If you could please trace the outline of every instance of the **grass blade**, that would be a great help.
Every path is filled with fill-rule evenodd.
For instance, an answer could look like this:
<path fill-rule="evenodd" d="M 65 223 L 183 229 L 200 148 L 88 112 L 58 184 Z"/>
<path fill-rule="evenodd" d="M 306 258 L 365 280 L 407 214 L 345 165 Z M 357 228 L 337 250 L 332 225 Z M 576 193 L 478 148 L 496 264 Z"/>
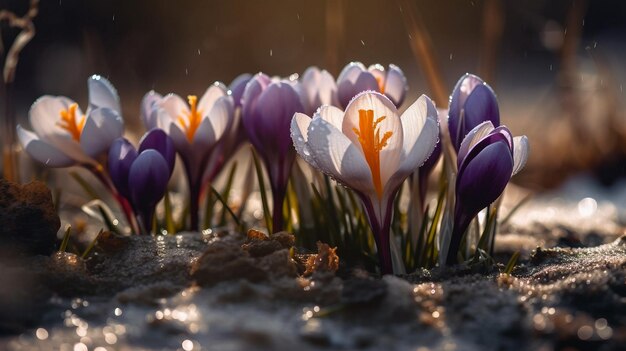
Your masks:
<path fill-rule="evenodd" d="M 81 258 L 85 259 L 89 253 L 93 248 L 97 242 L 104 231 L 104 229 L 101 229 L 97 235 L 87 248 L 85 250 L 81 256 Z"/>
<path fill-rule="evenodd" d="M 221 196 L 223 199 L 227 200 L 229 199 L 233 183 L 234 177 L 237 167 L 237 162 L 234 162 L 231 168 L 230 168 L 226 184 Z M 225 225 L 226 221 L 226 212 L 230 210 L 225 206 L 224 206 L 221 213 L 220 220 L 220 226 Z"/>
<path fill-rule="evenodd" d="M 508 263 L 507 264 L 504 271 L 505 274 L 510 275 L 515 267 L 520 255 L 520 251 L 516 251 L 512 256 Z"/>
<path fill-rule="evenodd" d="M 71 234 L 71 225 L 68 225 L 65 232 L 64 236 L 59 249 L 59 252 L 65 252 L 67 248 Z"/>
<path fill-rule="evenodd" d="M 257 179 L 259 186 L 263 208 L 264 218 L 268 232 L 269 233 L 273 233 L 273 225 L 268 203 L 263 172 L 262 167 L 259 160 L 257 155 L 253 148 L 251 148 L 255 167 L 257 175 Z"/>
<path fill-rule="evenodd" d="M 228 205 L 216 189 L 211 186 L 210 188 L 212 192 L 212 193 L 216 198 L 222 205 L 224 208 L 231 216 L 235 222 L 238 228 L 239 227 L 241 226 L 241 221 Z"/>

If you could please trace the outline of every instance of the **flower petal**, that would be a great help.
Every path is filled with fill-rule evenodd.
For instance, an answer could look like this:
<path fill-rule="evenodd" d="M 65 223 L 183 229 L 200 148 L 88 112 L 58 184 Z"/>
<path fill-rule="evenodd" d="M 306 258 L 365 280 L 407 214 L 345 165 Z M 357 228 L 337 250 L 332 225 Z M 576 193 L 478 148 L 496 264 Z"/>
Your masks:
<path fill-rule="evenodd" d="M 159 105 L 167 114 L 171 120 L 178 124 L 179 123 L 178 118 L 185 115 L 188 115 L 190 112 L 189 108 L 187 104 L 178 94 L 170 93 L 163 98 L 159 103 Z"/>
<path fill-rule="evenodd" d="M 119 138 L 114 140 L 109 150 L 108 159 L 108 170 L 112 181 L 119 193 L 123 195 L 125 198 L 130 199 L 129 178 L 129 172 L 132 164 L 137 157 L 138 153 L 132 144 L 126 138 Z"/>
<path fill-rule="evenodd" d="M 251 142 L 262 155 L 283 157 L 293 150 L 292 143 L 290 136 L 290 126 L 294 113 L 299 112 L 303 112 L 303 107 L 299 96 L 290 84 L 283 82 L 276 82 L 268 85 L 256 102 L 255 108 L 247 114 L 244 114 L 244 126 Z"/>
<path fill-rule="evenodd" d="M 407 176 L 424 163 L 427 158 L 431 155 L 438 141 L 439 135 L 439 130 L 437 124 L 437 111 L 432 100 L 425 95 L 423 95 L 405 111 L 401 117 L 404 138 L 403 145 L 403 160 L 398 170 L 401 173 L 405 173 Z"/>
<path fill-rule="evenodd" d="M 402 70 L 397 66 L 393 64 L 390 64 L 386 76 L 384 88 L 384 95 L 388 97 L 397 107 L 401 106 L 405 98 L 408 87 L 407 80 Z"/>
<path fill-rule="evenodd" d="M 404 140 L 402 124 L 396 108 L 390 100 L 380 93 L 372 92 L 364 92 L 357 95 L 350 103 L 346 109 L 342 124 L 342 131 L 352 142 L 363 155 L 365 154 L 355 130 L 360 132 L 360 110 L 374 110 L 374 120 L 385 117 L 377 126 L 381 136 L 388 132 L 392 133 L 385 146 L 379 151 L 380 165 L 380 174 L 381 184 L 384 186 L 392 175 L 396 172 L 402 160 L 402 153 Z"/>
<path fill-rule="evenodd" d="M 211 127 L 212 141 L 209 143 L 213 143 L 219 141 L 229 129 L 233 122 L 234 116 L 234 106 L 232 97 L 226 95 L 218 98 L 214 103 L 206 118 L 209 122 Z M 194 143 L 198 140 L 208 137 L 208 135 L 203 135 L 202 124 L 200 125 L 194 137 Z"/>
<path fill-rule="evenodd" d="M 34 131 L 42 141 L 52 145 L 57 149 L 73 159 L 77 162 L 95 164 L 95 161 L 84 153 L 79 143 L 73 139 L 69 132 L 59 126 L 60 118 L 60 112 L 69 108 L 75 102 L 65 97 L 61 97 L 43 96 L 32 105 L 29 114 L 29 118 Z M 77 118 L 81 118 L 82 112 L 78 107 L 75 112 Z"/>
<path fill-rule="evenodd" d="M 238 76 L 233 80 L 229 86 L 234 103 L 235 107 L 241 107 L 241 100 L 247 84 L 252 78 L 252 74 L 245 73 Z"/>
<path fill-rule="evenodd" d="M 465 128 L 468 130 L 481 123 L 488 120 L 492 122 L 494 126 L 500 126 L 500 121 L 499 110 L 496 96 L 492 89 L 486 84 L 478 85 L 467 98 L 464 108 Z"/>
<path fill-rule="evenodd" d="M 304 73 L 301 80 L 306 102 L 305 106 L 307 114 L 313 114 L 316 109 L 323 105 L 338 105 L 337 92 L 337 86 L 334 78 L 328 71 L 312 66 L 307 69 Z"/>
<path fill-rule="evenodd" d="M 458 156 L 457 160 L 459 160 L 458 165 L 464 159 L 471 148 L 495 129 L 493 125 L 490 121 L 485 121 L 472 129 L 465 137 L 462 142 L 458 151 Z"/>
<path fill-rule="evenodd" d="M 316 168 L 317 166 L 307 143 L 308 137 L 308 128 L 311 123 L 312 119 L 308 116 L 302 113 L 295 113 L 292 119 L 291 124 L 291 136 L 295 149 L 299 156 L 312 166 Z"/>
<path fill-rule="evenodd" d="M 142 99 L 140 113 L 142 121 L 146 129 L 150 130 L 157 127 L 158 102 L 164 97 L 153 90 L 146 93 Z"/>
<path fill-rule="evenodd" d="M 118 112 L 112 109 L 106 108 L 96 108 L 90 111 L 81 134 L 80 143 L 81 147 L 86 154 L 94 158 L 103 152 L 107 151 L 114 140 L 122 136 L 124 128 L 124 123 Z"/>
<path fill-rule="evenodd" d="M 321 118 L 330 123 L 337 129 L 342 130 L 343 121 L 344 117 L 344 112 L 340 109 L 334 106 L 328 105 L 322 105 L 315 114 L 321 116 Z"/>
<path fill-rule="evenodd" d="M 151 130 L 144 135 L 140 141 L 138 151 L 140 153 L 148 149 L 153 149 L 159 152 L 167 162 L 170 170 L 170 174 L 172 173 L 175 165 L 176 154 L 175 147 L 171 138 L 166 134 L 164 130 L 156 128 Z"/>
<path fill-rule="evenodd" d="M 76 164 L 76 161 L 58 149 L 53 145 L 39 139 L 35 133 L 25 130 L 19 124 L 17 127 L 17 134 L 24 150 L 32 157 L 38 161 L 49 167 L 68 167 Z"/>
<path fill-rule="evenodd" d="M 222 82 L 216 82 L 209 86 L 201 98 L 199 99 L 197 109 L 202 112 L 205 117 L 211 110 L 216 101 L 221 97 L 227 96 L 228 89 Z"/>
<path fill-rule="evenodd" d="M 339 182 L 364 194 L 371 194 L 375 192 L 371 172 L 362 153 L 342 132 L 321 118 L 315 118 L 311 121 L 308 131 L 308 145 L 317 168 L 324 173 L 330 176 Z"/>
<path fill-rule="evenodd" d="M 510 179 L 513 169 L 513 159 L 508 146 L 506 140 L 502 140 L 489 144 L 473 157 L 459 172 L 456 185 L 457 197 L 460 206 L 464 209 L 465 213 L 471 217 L 475 216 L 479 211 L 497 199 L 502 193 Z"/>
<path fill-rule="evenodd" d="M 156 205 L 164 195 L 169 179 L 169 167 L 166 161 L 158 151 L 150 149 L 140 153 L 130 168 L 129 173 L 129 185 L 132 201 L 135 207 L 144 209 L 152 207 Z"/>
<path fill-rule="evenodd" d="M 346 108 L 352 99 L 358 94 L 364 91 L 379 91 L 378 83 L 374 75 L 366 70 L 362 63 L 358 62 L 351 62 L 341 72 L 337 80 L 337 91 L 338 99 L 342 107 Z"/>
<path fill-rule="evenodd" d="M 102 76 L 96 75 L 92 75 L 88 80 L 89 102 L 89 110 L 97 108 L 108 108 L 113 110 L 120 114 L 121 114 L 121 109 L 118 95 L 116 90 L 110 82 Z"/>
<path fill-rule="evenodd" d="M 401 119 L 404 135 L 404 142 L 402 152 L 402 161 L 397 170 L 391 177 L 385 186 L 385 191 L 382 202 L 392 200 L 398 188 L 406 178 L 425 162 L 428 157 L 432 154 L 438 142 L 439 134 L 437 119 L 437 111 L 432 101 L 427 96 L 423 95 L 403 113 Z"/>
<path fill-rule="evenodd" d="M 492 122 L 494 126 L 499 126 L 500 122 L 497 101 L 495 94 L 491 88 L 480 78 L 474 75 L 467 73 L 459 79 L 450 97 L 450 104 L 448 122 L 451 140 L 456 149 L 458 150 L 463 139 L 468 132 L 476 126 L 481 123 L 488 120 Z"/>
<path fill-rule="evenodd" d="M 66 110 L 75 102 L 68 98 L 45 95 L 36 100 L 31 107 L 29 111 L 29 120 L 34 132 L 45 141 L 50 136 L 67 138 L 68 139 L 72 138 L 70 134 L 64 129 L 59 126 L 61 111 Z M 77 118 L 82 118 L 82 111 L 77 106 L 76 115 Z"/>
<path fill-rule="evenodd" d="M 514 145 L 513 153 L 514 165 L 512 175 L 515 175 L 525 167 L 527 160 L 529 152 L 529 146 L 528 139 L 525 135 L 521 136 L 514 137 L 513 145 Z"/>

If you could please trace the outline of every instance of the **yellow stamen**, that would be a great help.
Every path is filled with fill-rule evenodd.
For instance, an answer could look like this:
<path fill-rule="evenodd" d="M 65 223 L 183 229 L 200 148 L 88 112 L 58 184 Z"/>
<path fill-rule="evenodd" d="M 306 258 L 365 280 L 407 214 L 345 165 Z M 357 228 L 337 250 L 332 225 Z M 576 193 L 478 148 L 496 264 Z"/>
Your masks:
<path fill-rule="evenodd" d="M 60 112 L 60 121 L 56 124 L 62 128 L 69 132 L 72 138 L 76 141 L 80 141 L 80 137 L 86 121 L 86 117 L 84 116 L 77 122 L 76 115 L 76 111 L 78 106 L 75 102 L 66 109 L 62 109 Z"/>
<path fill-rule="evenodd" d="M 358 137 L 359 142 L 371 171 L 375 188 L 379 198 L 382 196 L 383 187 L 382 187 L 380 167 L 380 151 L 384 149 L 393 133 L 392 131 L 385 132 L 381 139 L 379 125 L 386 117 L 385 115 L 374 120 L 374 110 L 359 110 L 359 129 L 353 128 L 353 130 Z"/>
<path fill-rule="evenodd" d="M 188 102 L 190 106 L 190 112 L 183 111 L 182 115 L 178 116 L 178 121 L 183 128 L 190 143 L 192 141 L 199 126 L 202 121 L 202 110 L 197 110 L 197 96 L 193 95 L 188 95 Z"/>

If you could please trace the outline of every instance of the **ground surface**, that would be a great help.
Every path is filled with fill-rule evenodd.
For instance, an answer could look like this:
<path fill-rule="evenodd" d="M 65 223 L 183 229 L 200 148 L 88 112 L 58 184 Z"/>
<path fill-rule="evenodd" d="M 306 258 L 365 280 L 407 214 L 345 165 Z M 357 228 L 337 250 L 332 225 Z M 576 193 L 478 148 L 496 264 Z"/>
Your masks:
<path fill-rule="evenodd" d="M 599 190 L 587 180 L 578 180 L 557 192 L 535 198 L 504 227 L 498 239 L 498 254 L 505 257 L 515 250 L 522 250 L 522 261 L 510 276 L 477 268 L 438 269 L 418 272 L 406 276 L 375 278 L 358 271 L 342 279 L 321 271 L 308 278 L 297 277 L 301 268 L 292 260 L 284 238 L 242 245 L 246 239 L 239 235 L 210 232 L 161 237 L 109 238 L 97 250 L 98 254 L 86 262 L 73 255 L 59 254 L 49 258 L 41 256 L 3 264 L 0 291 L 3 302 L 0 311 L 0 350 L 170 350 L 324 350 L 328 349 L 401 350 L 626 350 L 626 237 L 622 236 L 621 218 L 623 211 L 619 192 Z"/>

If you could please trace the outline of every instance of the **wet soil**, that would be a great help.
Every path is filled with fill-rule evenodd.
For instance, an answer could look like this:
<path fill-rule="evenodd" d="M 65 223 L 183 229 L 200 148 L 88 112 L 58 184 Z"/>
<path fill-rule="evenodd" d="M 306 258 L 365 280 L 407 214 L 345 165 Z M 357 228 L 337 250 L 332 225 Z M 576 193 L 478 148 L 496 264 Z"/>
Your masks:
<path fill-rule="evenodd" d="M 301 256 L 292 248 L 293 238 L 283 234 L 271 237 L 254 234 L 248 236 L 227 232 L 182 233 L 178 235 L 121 237 L 110 235 L 102 240 L 86 260 L 70 253 L 57 253 L 50 256 L 25 256 L 0 261 L 0 350 L 11 350 L 362 350 L 626 350 L 626 237 L 622 233 L 620 216 L 597 196 L 595 206 L 585 197 L 555 203 L 552 196 L 537 199 L 503 226 L 496 243 L 496 255 L 507 259 L 514 250 L 522 250 L 521 260 L 510 275 L 501 273 L 503 265 L 490 268 L 462 266 L 422 270 L 403 276 L 379 277 L 357 269 L 336 275 L 337 261 L 331 248 L 321 247 L 319 256 Z"/>

